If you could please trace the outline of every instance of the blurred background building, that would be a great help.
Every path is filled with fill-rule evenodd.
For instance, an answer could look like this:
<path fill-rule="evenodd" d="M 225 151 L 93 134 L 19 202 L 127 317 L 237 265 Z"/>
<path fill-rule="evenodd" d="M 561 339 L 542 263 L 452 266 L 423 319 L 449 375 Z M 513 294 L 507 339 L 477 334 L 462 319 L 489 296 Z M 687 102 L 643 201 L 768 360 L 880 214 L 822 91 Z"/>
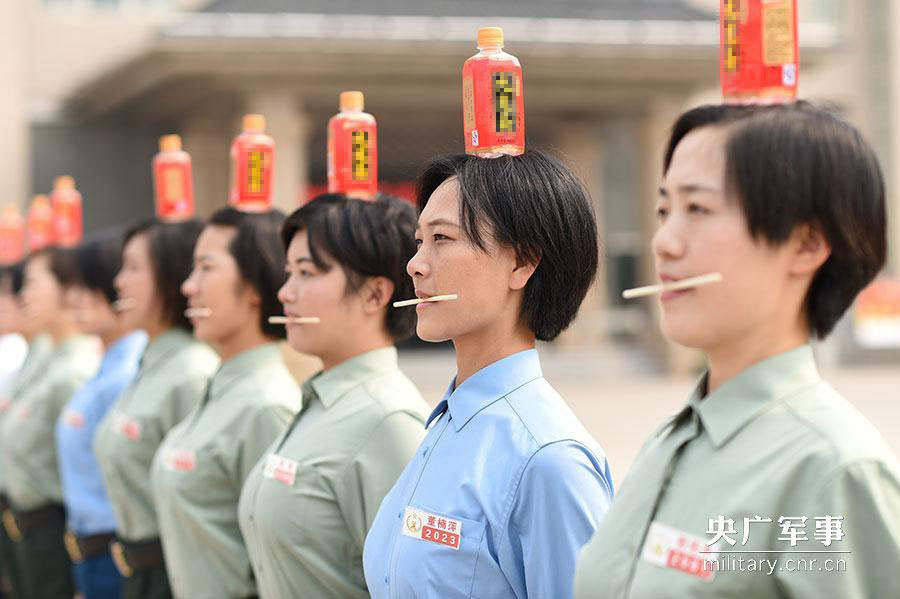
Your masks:
<path fill-rule="evenodd" d="M 0 115 L 2 201 L 26 202 L 32 194 L 48 191 L 55 175 L 72 174 L 85 198 L 85 225 L 87 232 L 152 214 L 151 162 L 160 134 L 180 133 L 194 161 L 195 196 L 201 216 L 226 203 L 229 144 L 244 112 L 262 112 L 276 141 L 275 204 L 289 211 L 325 183 L 325 126 L 343 89 L 360 89 L 379 124 L 379 171 L 386 188 L 406 192 L 425 159 L 437 153 L 462 151 L 460 72 L 463 61 L 474 52 L 475 29 L 486 24 L 504 26 L 508 50 L 520 58 L 525 71 L 528 144 L 560 155 L 582 175 L 594 197 L 604 242 L 605 270 L 576 323 L 555 345 L 589 351 L 610 347 L 642 357 L 649 368 L 689 371 L 697 357 L 663 343 L 653 323 L 653 302 L 623 304 L 620 291 L 653 279 L 649 248 L 662 147 L 673 119 L 689 105 L 719 100 L 717 0 L 0 0 Z M 880 155 L 889 182 L 893 249 L 891 272 L 900 271 L 900 179 L 900 40 L 890 31 L 900 20 L 900 3 L 887 0 L 800 0 L 801 96 L 832 103 L 863 131 Z M 898 350 L 864 350 L 854 340 L 849 319 L 820 353 L 831 363 L 900 359 Z"/>

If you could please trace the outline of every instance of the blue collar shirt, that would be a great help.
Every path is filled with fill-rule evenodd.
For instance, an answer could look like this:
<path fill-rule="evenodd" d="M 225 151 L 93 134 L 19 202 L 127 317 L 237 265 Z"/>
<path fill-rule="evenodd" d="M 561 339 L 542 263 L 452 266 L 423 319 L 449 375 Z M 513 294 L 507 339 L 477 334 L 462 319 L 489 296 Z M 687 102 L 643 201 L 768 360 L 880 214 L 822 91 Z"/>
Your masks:
<path fill-rule="evenodd" d="M 536 349 L 516 353 L 485 367 L 458 386 L 452 385 L 425 425 L 431 429 L 381 506 L 365 543 L 363 562 L 368 589 L 374 599 L 451 598 L 459 597 L 561 599 L 572 597 L 576 558 L 582 546 L 591 538 L 612 501 L 613 487 L 606 455 L 558 394 L 543 377 Z"/>
<path fill-rule="evenodd" d="M 59 417 L 56 426 L 56 439 L 58 454 L 58 462 L 69 529 L 79 536 L 107 533 L 116 531 L 116 523 L 93 448 L 94 433 L 109 409 L 137 373 L 139 362 L 147 343 L 147 335 L 140 331 L 131 333 L 119 339 L 110 346 L 103 357 L 99 372 L 74 394 Z"/>

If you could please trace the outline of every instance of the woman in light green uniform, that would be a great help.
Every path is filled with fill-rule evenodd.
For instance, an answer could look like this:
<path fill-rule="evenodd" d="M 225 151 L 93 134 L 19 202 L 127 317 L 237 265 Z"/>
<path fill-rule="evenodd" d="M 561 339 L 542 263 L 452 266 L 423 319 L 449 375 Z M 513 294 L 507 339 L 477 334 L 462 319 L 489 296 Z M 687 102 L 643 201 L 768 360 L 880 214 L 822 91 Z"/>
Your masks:
<path fill-rule="evenodd" d="M 5 391 L 0 396 L 0 429 L 5 418 L 17 397 L 34 382 L 42 372 L 53 349 L 53 341 L 49 334 L 36 328 L 35 323 L 24 315 L 21 295 L 24 284 L 24 275 L 25 261 L 10 266 L 5 272 L 0 285 L 0 292 L 8 318 L 18 323 L 16 329 L 28 340 L 28 350 L 24 362 Z M 5 592 L 22 592 L 13 556 L 13 543 L 6 532 L 5 527 L 0 527 L 0 587 Z M 0 459 L 0 516 L 8 520 L 12 518 L 6 493 L 6 484 Z"/>
<path fill-rule="evenodd" d="M 117 523 L 117 540 L 112 546 L 113 556 L 124 578 L 122 590 L 123 599 L 164 599 L 171 596 L 164 564 L 150 482 L 150 464 L 163 437 L 199 403 L 219 362 L 214 352 L 191 336 L 191 324 L 184 315 L 187 303 L 179 288 L 190 273 L 193 247 L 203 226 L 196 220 L 176 224 L 148 223 L 137 226 L 127 234 L 123 250 L 123 266 L 115 281 L 119 299 L 117 304 L 132 327 L 144 329 L 150 338 L 137 375 L 105 417 L 96 434 L 95 449 Z"/>
<path fill-rule="evenodd" d="M 241 488 L 251 469 L 300 408 L 300 390 L 285 365 L 277 341 L 285 337 L 285 327 L 268 323 L 268 317 L 282 312 L 276 293 L 285 280 L 284 251 L 278 232 L 285 216 L 277 211 L 251 215 L 229 207 L 213 215 L 194 248 L 194 270 L 182 286 L 191 311 L 195 338 L 209 343 L 223 360 L 200 406 L 166 435 L 154 459 L 151 477 L 168 573 L 174 597 L 181 599 L 244 599 L 257 596 L 256 586 L 238 523 L 237 506 Z"/>
<path fill-rule="evenodd" d="M 412 335 L 415 322 L 412 310 L 392 310 L 391 302 L 412 297 L 412 283 L 404 269 L 414 250 L 415 213 L 412 206 L 398 199 L 382 197 L 372 203 L 334 195 L 316 198 L 288 218 L 281 234 L 287 250 L 288 279 L 279 294 L 286 317 L 319 317 L 319 324 L 288 324 L 288 341 L 295 350 L 320 357 L 325 369 L 303 385 L 303 407 L 284 435 L 280 435 L 248 477 L 240 497 L 240 526 L 246 542 L 262 599 L 293 597 L 368 597 L 362 565 L 363 543 L 379 506 L 424 436 L 423 422 L 428 410 L 417 389 L 399 368 L 395 343 Z"/>
<path fill-rule="evenodd" d="M 13 543 L 14 568 L 19 582 L 19 596 L 24 599 L 69 599 L 75 594 L 70 561 L 64 545 L 65 519 L 53 432 L 57 418 L 73 393 L 96 372 L 100 361 L 100 347 L 96 339 L 80 334 L 73 313 L 66 304 L 65 295 L 68 287 L 80 281 L 77 267 L 70 250 L 52 248 L 35 253 L 28 259 L 22 296 L 24 313 L 37 329 L 46 330 L 54 340 L 54 348 L 39 376 L 19 392 L 0 430 L 0 443 L 9 507 L 4 518 L 6 531 Z"/>
<path fill-rule="evenodd" d="M 741 597 L 848 598 L 900 597 L 900 471 L 897 460 L 870 422 L 819 376 L 810 339 L 827 337 L 857 295 L 877 274 L 887 257 L 885 191 L 876 156 L 853 126 L 831 113 L 804 103 L 765 107 L 705 106 L 686 112 L 675 124 L 665 158 L 653 247 L 659 278 L 665 282 L 716 272 L 723 276 L 722 283 L 661 295 L 661 328 L 669 340 L 705 352 L 709 367 L 683 410 L 660 427 L 640 452 L 599 530 L 580 556 L 575 597 L 652 599 Z"/>

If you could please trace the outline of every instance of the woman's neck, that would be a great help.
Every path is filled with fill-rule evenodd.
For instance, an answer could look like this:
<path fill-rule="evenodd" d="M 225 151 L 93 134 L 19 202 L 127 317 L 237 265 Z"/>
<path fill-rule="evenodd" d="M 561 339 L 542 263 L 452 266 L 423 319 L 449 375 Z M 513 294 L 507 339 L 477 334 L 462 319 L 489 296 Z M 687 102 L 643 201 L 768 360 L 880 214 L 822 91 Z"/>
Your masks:
<path fill-rule="evenodd" d="M 457 365 L 456 386 L 460 385 L 467 379 L 483 368 L 491 364 L 516 353 L 535 348 L 535 336 L 525 325 L 520 325 L 513 327 L 505 327 L 491 326 L 453 339 L 456 352 Z"/>
<path fill-rule="evenodd" d="M 766 326 L 756 328 L 753 334 L 743 336 L 733 342 L 706 351 L 709 367 L 707 386 L 707 393 L 711 393 L 742 372 L 756 364 L 769 358 L 797 348 L 809 342 L 808 328 L 802 320 L 791 327 Z"/>
<path fill-rule="evenodd" d="M 273 340 L 266 336 L 255 326 L 252 329 L 248 328 L 237 333 L 231 336 L 227 339 L 213 345 L 223 363 L 246 351 L 253 349 L 265 344 L 269 343 Z M 258 318 L 252 321 L 254 325 L 258 322 Z"/>
<path fill-rule="evenodd" d="M 351 344 L 343 344 L 336 347 L 326 355 L 318 355 L 323 365 L 323 371 L 327 371 L 342 363 L 365 353 L 379 349 L 394 346 L 394 340 L 386 333 L 378 333 L 380 334 L 361 335 Z"/>

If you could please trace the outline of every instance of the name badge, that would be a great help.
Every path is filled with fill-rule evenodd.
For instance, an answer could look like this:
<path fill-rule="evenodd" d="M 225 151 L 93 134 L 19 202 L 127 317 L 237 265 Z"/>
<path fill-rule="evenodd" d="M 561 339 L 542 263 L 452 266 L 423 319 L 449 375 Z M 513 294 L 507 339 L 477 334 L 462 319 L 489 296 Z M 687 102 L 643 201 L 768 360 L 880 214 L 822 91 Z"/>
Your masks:
<path fill-rule="evenodd" d="M 10 397 L 4 395 L 0 397 L 0 413 L 6 412 L 11 407 L 12 403 Z"/>
<path fill-rule="evenodd" d="M 82 413 L 75 410 L 69 409 L 67 408 L 63 415 L 64 421 L 69 427 L 75 428 L 79 429 L 84 427 L 85 422 L 84 417 Z"/>
<path fill-rule="evenodd" d="M 406 536 L 447 546 L 455 550 L 459 550 L 461 535 L 461 521 L 439 516 L 408 506 L 405 511 L 402 532 Z"/>
<path fill-rule="evenodd" d="M 115 429 L 123 436 L 131 440 L 138 440 L 141 435 L 141 425 L 138 421 L 128 418 L 124 413 L 117 413 L 115 417 Z"/>
<path fill-rule="evenodd" d="M 13 408 L 13 412 L 16 417 L 20 420 L 25 421 L 30 418 L 31 412 L 28 406 L 23 403 Z"/>
<path fill-rule="evenodd" d="M 183 471 L 190 471 L 194 470 L 196 463 L 196 459 L 195 452 L 181 449 L 167 449 L 163 457 L 163 463 L 166 468 L 170 470 Z"/>
<path fill-rule="evenodd" d="M 296 474 L 298 466 L 298 462 L 273 453 L 267 456 L 262 475 L 266 478 L 278 481 L 288 486 L 293 486 L 296 479 Z"/>
<path fill-rule="evenodd" d="M 642 559 L 658 566 L 675 569 L 710 582 L 714 579 L 716 572 L 712 564 L 718 559 L 718 552 L 706 553 L 700 551 L 711 551 L 711 547 L 707 546 L 705 540 L 654 520 L 650 526 L 642 551 Z"/>

